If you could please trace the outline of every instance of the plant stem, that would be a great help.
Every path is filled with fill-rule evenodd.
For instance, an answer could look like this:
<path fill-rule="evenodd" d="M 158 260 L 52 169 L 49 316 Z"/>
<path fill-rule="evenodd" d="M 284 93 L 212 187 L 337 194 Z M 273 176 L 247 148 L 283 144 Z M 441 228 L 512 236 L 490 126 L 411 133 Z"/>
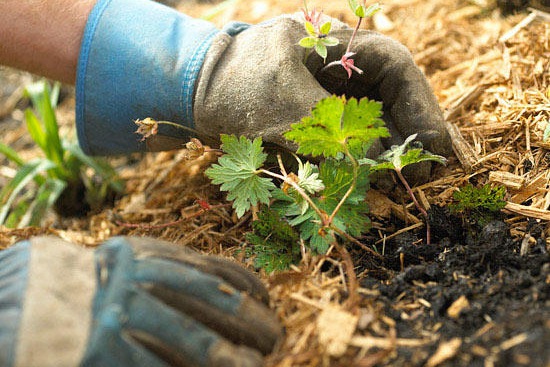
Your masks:
<path fill-rule="evenodd" d="M 336 232 L 336 233 L 345 238 L 349 241 L 357 245 L 368 252 L 372 255 L 378 258 L 383 258 L 383 256 L 365 245 L 350 235 L 338 228 L 332 225 L 329 227 Z"/>
<path fill-rule="evenodd" d="M 180 129 L 186 130 L 194 133 L 197 134 L 197 131 L 194 129 L 169 121 L 158 121 L 156 122 L 160 125 L 166 125 L 174 127 Z"/>
<path fill-rule="evenodd" d="M 313 210 L 317 213 L 320 218 L 322 222 L 323 227 L 329 226 L 327 224 L 326 215 L 323 211 L 318 208 L 306 192 L 295 182 L 287 176 L 280 175 L 272 172 L 265 169 L 260 169 L 259 172 L 260 172 L 279 179 L 290 185 L 306 200 Z"/>
<path fill-rule="evenodd" d="M 403 184 L 416 207 L 425 218 L 426 222 L 427 236 L 427 242 L 428 246 L 431 242 L 431 238 L 430 240 L 431 234 L 428 214 L 424 208 L 420 205 L 407 181 L 403 175 L 401 171 L 401 169 L 395 169 L 395 170 L 400 180 Z"/>
<path fill-rule="evenodd" d="M 346 146 L 344 146 L 345 150 L 345 154 L 350 160 L 352 164 L 353 170 L 353 178 L 352 182 L 350 186 L 331 214 L 327 222 L 331 225 L 334 218 L 352 192 L 355 190 L 357 181 L 359 165 Z"/>
<path fill-rule="evenodd" d="M 217 205 L 213 205 L 206 209 L 201 207 L 197 212 L 189 214 L 177 220 L 165 223 L 157 224 L 153 225 L 140 223 L 129 223 L 123 222 L 118 219 L 114 221 L 117 225 L 122 227 L 129 228 L 148 229 L 146 230 L 155 229 L 160 229 L 165 228 L 176 225 L 183 222 L 195 217 L 199 216 L 204 213 L 210 210 L 217 208 L 228 206 L 228 204 L 221 204 Z"/>
<path fill-rule="evenodd" d="M 359 17 L 358 21 L 356 26 L 348 43 L 348 44 L 345 54 L 346 52 L 346 54 L 350 52 L 352 43 L 355 38 L 358 31 L 362 22 L 363 18 L 361 17 Z"/>
<path fill-rule="evenodd" d="M 358 283 L 356 274 L 351 256 L 347 250 L 344 246 L 339 244 L 335 236 L 332 243 L 340 255 L 347 271 L 348 279 L 348 298 L 345 303 L 346 308 L 352 312 L 357 308 L 359 302 L 358 295 Z"/>

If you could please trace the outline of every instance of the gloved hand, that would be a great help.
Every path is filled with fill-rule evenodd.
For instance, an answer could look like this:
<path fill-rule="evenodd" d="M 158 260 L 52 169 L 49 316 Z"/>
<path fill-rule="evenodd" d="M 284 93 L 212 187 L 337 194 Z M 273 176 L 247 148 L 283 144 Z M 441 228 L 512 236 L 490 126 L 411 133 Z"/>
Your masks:
<path fill-rule="evenodd" d="M 234 23 L 221 32 L 209 23 L 187 17 L 161 5 L 144 0 L 99 0 L 89 18 L 82 46 L 77 79 L 77 125 L 80 143 L 88 154 L 112 154 L 138 150 L 161 150 L 183 145 L 187 138 L 171 128 L 161 126 L 158 135 L 141 144 L 135 133 L 134 119 L 149 117 L 176 122 L 197 131 L 190 136 L 218 138 L 220 133 L 263 137 L 264 141 L 283 145 L 287 144 L 281 135 L 294 122 L 309 114 L 316 102 L 332 93 L 347 92 L 350 96 L 361 97 L 365 95 L 382 100 L 385 106 L 386 119 L 396 141 L 418 132 L 422 142 L 436 153 L 445 154 L 450 153 L 450 140 L 443 127 L 442 116 L 430 87 L 404 47 L 392 39 L 370 32 L 362 31 L 356 42 L 356 63 L 366 72 L 360 78 L 355 74 L 349 82 L 331 73 L 318 73 L 322 65 L 313 54 L 304 65 L 306 51 L 297 42 L 306 35 L 302 21 L 293 16 L 283 16 L 255 26 Z M 329 61 L 342 56 L 344 44 L 351 35 L 351 29 L 342 25 L 336 36 L 342 40 L 342 46 L 330 48 Z"/>
<path fill-rule="evenodd" d="M 281 329 L 275 317 L 266 306 L 267 294 L 259 280 L 239 266 L 224 259 L 200 255 L 188 249 L 150 239 L 117 237 L 108 241 L 95 251 L 76 246 L 53 237 L 39 237 L 18 244 L 0 253 L 0 366 L 48 367 L 91 366 L 143 367 L 169 366 L 262 366 L 262 354 L 270 353 L 281 334 Z"/>

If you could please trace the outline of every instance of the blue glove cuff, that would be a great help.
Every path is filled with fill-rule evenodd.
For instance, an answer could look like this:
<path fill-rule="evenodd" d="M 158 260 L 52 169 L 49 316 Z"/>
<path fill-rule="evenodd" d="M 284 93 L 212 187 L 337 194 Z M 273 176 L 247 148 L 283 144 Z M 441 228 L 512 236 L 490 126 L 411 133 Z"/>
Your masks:
<path fill-rule="evenodd" d="M 159 120 L 168 120 L 193 128 L 193 101 L 194 89 L 204 58 L 213 38 L 219 31 L 211 23 L 189 17 L 170 8 L 148 0 L 98 0 L 88 19 L 82 41 L 76 79 L 76 123 L 79 142 L 85 153 L 93 155 L 106 155 L 127 153 L 145 150 L 145 145 L 135 133 L 136 127 L 133 120 L 149 117 Z"/>

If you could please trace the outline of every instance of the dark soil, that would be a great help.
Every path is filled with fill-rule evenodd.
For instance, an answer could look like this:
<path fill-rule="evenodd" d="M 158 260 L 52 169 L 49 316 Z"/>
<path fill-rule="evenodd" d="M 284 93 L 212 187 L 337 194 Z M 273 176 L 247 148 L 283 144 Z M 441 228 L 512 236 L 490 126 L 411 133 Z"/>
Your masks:
<path fill-rule="evenodd" d="M 520 255 L 520 241 L 512 241 L 506 222 L 493 220 L 481 228 L 469 225 L 462 225 L 461 219 L 450 216 L 445 210 L 437 209 L 437 213 L 432 213 L 433 244 L 425 245 L 421 238 L 409 233 L 400 236 L 386 245 L 385 265 L 369 273 L 368 277 L 362 280 L 364 288 L 378 289 L 381 294 L 368 300 L 377 303 L 384 313 L 396 322 L 395 327 L 400 338 L 422 339 L 431 337 L 431 342 L 421 347 L 398 347 L 396 357 L 387 359 L 387 365 L 398 366 L 424 366 L 441 343 L 459 337 L 462 342 L 457 351 L 439 366 L 550 366 L 550 257 L 536 228 L 531 233 L 538 237 L 525 256 Z M 457 313 L 449 313 L 450 306 L 461 297 L 466 297 L 468 303 Z"/>

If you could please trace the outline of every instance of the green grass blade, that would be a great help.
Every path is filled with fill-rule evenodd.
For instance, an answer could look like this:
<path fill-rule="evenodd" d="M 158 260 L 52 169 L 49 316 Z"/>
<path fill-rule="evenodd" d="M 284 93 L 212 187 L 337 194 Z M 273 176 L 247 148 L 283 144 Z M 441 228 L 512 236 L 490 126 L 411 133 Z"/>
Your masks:
<path fill-rule="evenodd" d="M 13 162 L 18 166 L 22 166 L 25 162 L 24 161 L 19 155 L 17 152 L 7 145 L 1 142 L 0 143 L 0 153 L 6 156 L 7 159 Z"/>
<path fill-rule="evenodd" d="M 20 220 L 25 214 L 30 206 L 28 198 L 21 200 L 11 209 L 9 214 L 4 223 L 5 227 L 10 228 L 15 228 L 20 221 Z"/>
<path fill-rule="evenodd" d="M 40 122 L 38 118 L 30 108 L 25 110 L 25 117 L 27 128 L 31 137 L 35 142 L 46 154 L 47 149 L 48 150 L 46 138 L 46 133 Z"/>
<path fill-rule="evenodd" d="M 0 153 L 5 155 L 8 159 L 16 164 L 20 167 L 24 165 L 25 161 L 21 158 L 17 152 L 10 147 L 5 144 L 0 142 Z M 35 181 L 38 185 L 42 185 L 45 181 L 44 177 L 40 176 L 36 176 L 34 179 Z"/>
<path fill-rule="evenodd" d="M 50 103 L 53 109 L 57 108 L 61 87 L 61 83 L 59 82 L 55 82 L 53 85 L 53 86 L 50 93 Z"/>
<path fill-rule="evenodd" d="M 52 99 L 50 96 L 50 89 L 49 84 L 45 81 L 41 81 L 27 86 L 26 91 L 27 96 L 29 97 L 43 122 L 45 139 L 44 151 L 47 156 L 47 158 L 61 165 L 63 161 L 63 152 L 57 121 L 52 103 Z M 54 94 L 58 95 L 59 91 L 55 91 Z"/>
<path fill-rule="evenodd" d="M 41 223 L 47 212 L 55 203 L 60 196 L 67 185 L 64 181 L 56 179 L 48 179 L 39 189 L 33 201 L 22 217 L 18 225 L 18 228 L 29 226 L 39 226 Z"/>
<path fill-rule="evenodd" d="M 123 181 L 118 178 L 118 174 L 112 167 L 109 163 L 104 160 L 91 157 L 85 154 L 77 144 L 65 144 L 64 149 L 69 152 L 85 165 L 92 168 L 98 175 L 109 182 L 109 186 L 114 190 L 119 193 L 124 190 L 124 185 Z"/>
<path fill-rule="evenodd" d="M 54 163 L 46 159 L 38 159 L 27 163 L 21 167 L 16 175 L 0 192 L 0 224 L 3 224 L 9 212 L 10 208 L 17 196 L 29 182 L 44 171 L 55 167 Z"/>

